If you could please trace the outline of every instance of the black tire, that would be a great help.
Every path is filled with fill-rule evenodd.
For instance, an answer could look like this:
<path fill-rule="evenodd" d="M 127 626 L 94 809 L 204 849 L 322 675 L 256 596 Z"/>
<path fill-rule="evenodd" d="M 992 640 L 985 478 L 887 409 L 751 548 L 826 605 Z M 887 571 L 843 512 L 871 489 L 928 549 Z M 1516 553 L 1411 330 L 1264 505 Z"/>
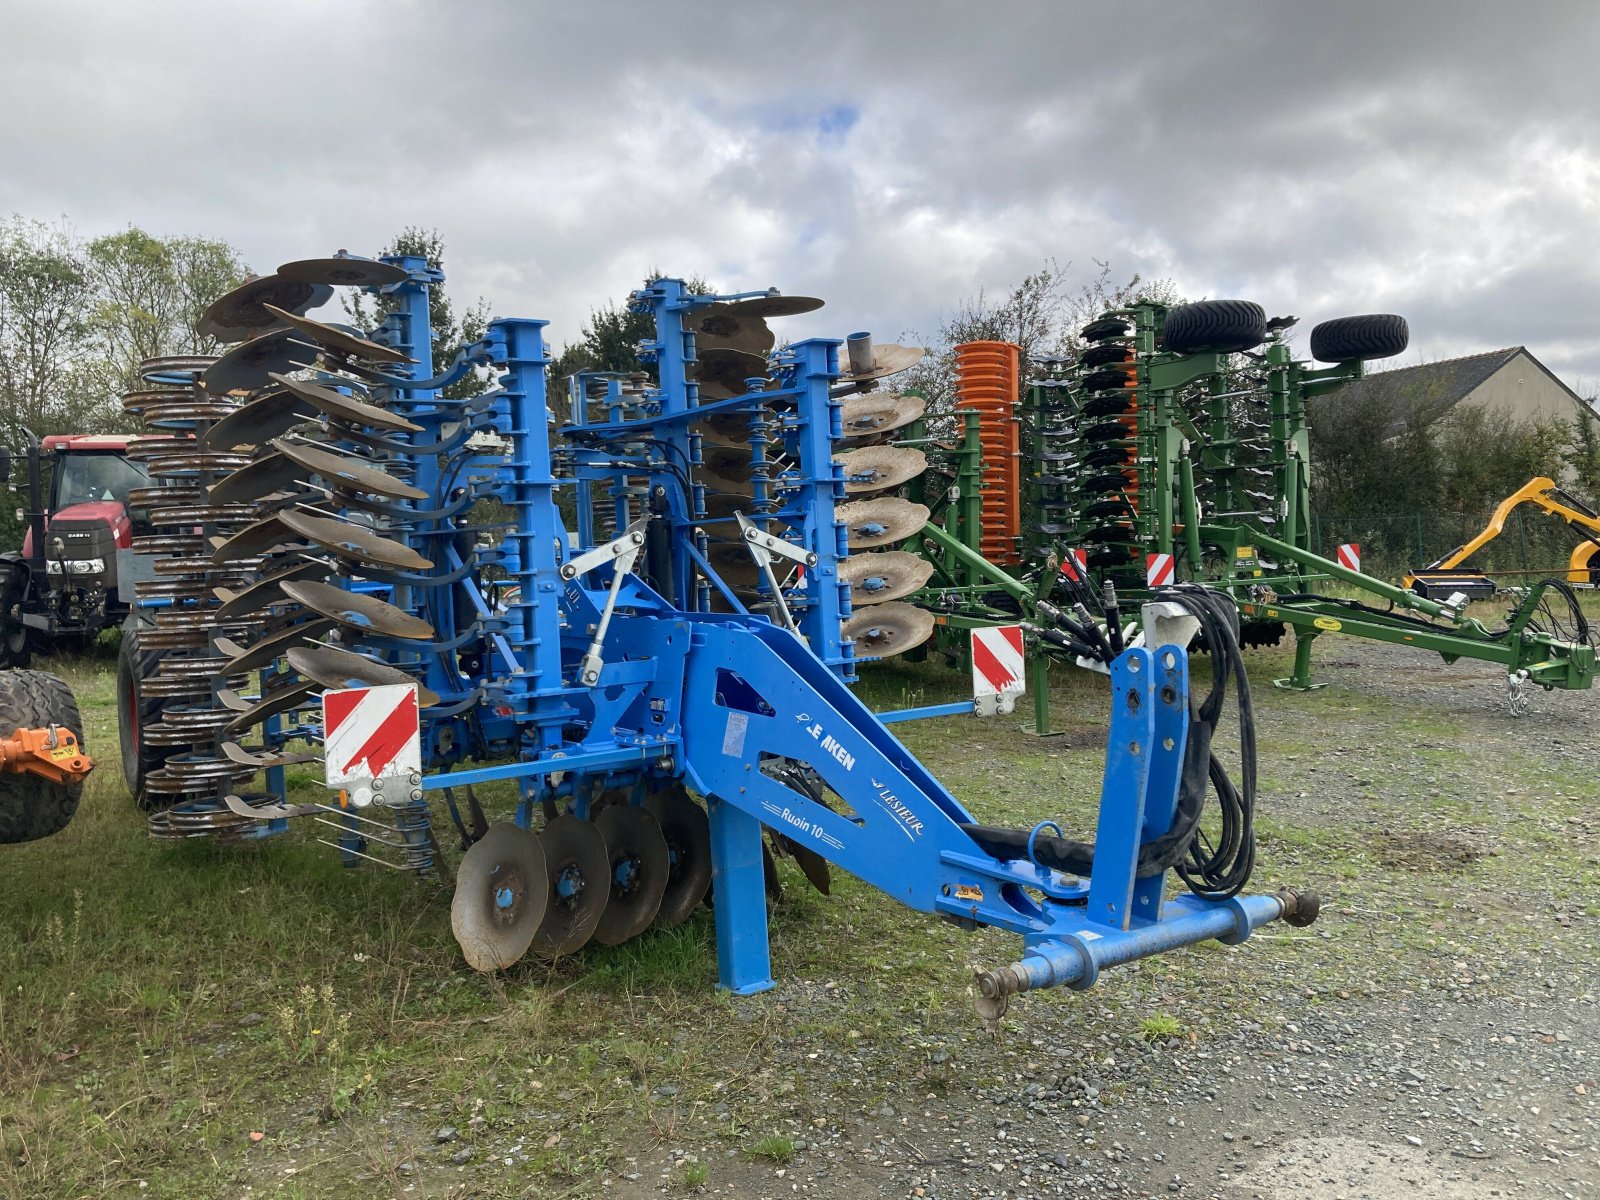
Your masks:
<path fill-rule="evenodd" d="M 1178 354 L 1215 353 L 1234 353 L 1249 350 L 1261 344 L 1266 338 L 1266 315 L 1261 306 L 1253 302 L 1233 300 L 1197 301 L 1173 308 L 1167 313 L 1163 333 L 1163 346 L 1169 352 Z"/>
<path fill-rule="evenodd" d="M 118 656 L 117 679 L 119 734 L 123 774 L 129 790 L 139 807 L 147 811 L 159 807 L 170 798 L 153 796 L 147 792 L 146 783 L 150 774 L 164 765 L 170 750 L 142 744 L 141 731 L 160 719 L 161 699 L 146 696 L 143 684 L 158 670 L 160 653 L 140 650 L 138 631 L 125 627 Z"/>
<path fill-rule="evenodd" d="M 28 666 L 31 661 L 33 647 L 30 633 L 22 621 L 27 574 L 25 568 L 15 563 L 4 567 L 4 578 L 0 585 L 0 668 L 19 668 Z"/>
<path fill-rule="evenodd" d="M 31 774 L 7 773 L 0 776 L 0 844 L 13 844 L 45 838 L 65 828 L 78 808 L 84 783 L 58 784 Z M 82 722 L 73 693 L 62 679 L 46 672 L 20 669 L 0 672 L 0 735 L 8 736 L 18 730 L 58 725 L 76 734 L 81 749 L 86 749 Z"/>
<path fill-rule="evenodd" d="M 1391 357 L 1403 353 L 1409 345 L 1409 329 L 1405 318 L 1392 314 L 1371 314 L 1329 320 L 1315 326 L 1310 333 L 1310 350 L 1315 359 L 1325 362 L 1363 361 Z"/>

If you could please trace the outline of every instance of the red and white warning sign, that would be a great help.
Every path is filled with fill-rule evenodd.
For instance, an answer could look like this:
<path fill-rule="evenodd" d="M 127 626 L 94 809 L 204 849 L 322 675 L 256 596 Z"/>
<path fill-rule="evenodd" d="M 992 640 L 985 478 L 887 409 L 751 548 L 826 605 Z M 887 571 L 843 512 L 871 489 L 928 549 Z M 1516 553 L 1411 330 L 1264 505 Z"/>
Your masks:
<path fill-rule="evenodd" d="M 982 716 L 1011 711 L 1015 698 L 1025 691 L 1025 670 L 1023 632 L 1020 624 L 972 629 L 971 653 L 976 711 Z"/>
<path fill-rule="evenodd" d="M 1072 582 L 1083 581 L 1087 579 L 1087 560 L 1086 551 L 1082 549 L 1068 549 L 1060 565 L 1059 571 L 1063 577 Z"/>
<path fill-rule="evenodd" d="M 1358 573 L 1361 569 L 1360 558 L 1360 543 L 1345 543 L 1338 546 L 1336 552 L 1336 559 L 1339 565 Z"/>
<path fill-rule="evenodd" d="M 343 788 L 357 782 L 408 775 L 421 772 L 420 729 L 416 686 L 408 684 L 400 684 L 326 691 L 323 696 L 324 738 L 326 783 L 331 788 Z"/>
<path fill-rule="evenodd" d="M 1170 586 L 1175 580 L 1174 555 L 1165 553 L 1151 553 L 1146 555 L 1147 563 L 1147 586 L 1151 588 Z"/>

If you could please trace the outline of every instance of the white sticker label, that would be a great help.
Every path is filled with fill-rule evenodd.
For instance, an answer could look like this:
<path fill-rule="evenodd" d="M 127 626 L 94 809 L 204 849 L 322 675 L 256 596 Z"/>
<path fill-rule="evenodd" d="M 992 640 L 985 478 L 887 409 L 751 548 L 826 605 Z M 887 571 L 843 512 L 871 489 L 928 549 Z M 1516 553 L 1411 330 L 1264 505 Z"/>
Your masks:
<path fill-rule="evenodd" d="M 748 723 L 748 714 L 734 711 L 729 713 L 722 746 L 722 752 L 725 756 L 742 757 Z"/>

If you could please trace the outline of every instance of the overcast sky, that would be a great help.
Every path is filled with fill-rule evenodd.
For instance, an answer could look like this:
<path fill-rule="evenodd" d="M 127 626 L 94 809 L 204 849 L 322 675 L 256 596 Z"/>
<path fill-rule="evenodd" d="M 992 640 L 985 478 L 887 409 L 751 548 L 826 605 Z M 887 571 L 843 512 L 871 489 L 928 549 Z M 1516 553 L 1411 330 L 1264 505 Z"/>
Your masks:
<path fill-rule="evenodd" d="M 825 310 L 781 324 L 783 337 L 931 329 L 964 296 L 1003 291 L 1051 257 L 1088 279 L 1098 258 L 1121 276 L 1171 277 L 1184 296 L 1251 299 L 1310 323 L 1348 313 L 1399 311 L 1412 323 L 1411 362 L 1524 343 L 1571 384 L 1600 385 L 1600 3 L 1419 2 L 878 3 L 865 0 L 407 3 L 3 0 L 0 4 L 0 211 L 71 223 L 86 236 L 137 224 L 155 233 L 201 233 L 235 243 L 256 270 L 341 247 L 371 253 L 408 223 L 437 227 L 446 239 L 452 293 L 487 297 L 495 313 L 549 318 L 557 345 L 574 338 L 591 308 L 627 293 L 651 266 L 704 276 L 725 290 L 769 287 L 827 298 Z"/>

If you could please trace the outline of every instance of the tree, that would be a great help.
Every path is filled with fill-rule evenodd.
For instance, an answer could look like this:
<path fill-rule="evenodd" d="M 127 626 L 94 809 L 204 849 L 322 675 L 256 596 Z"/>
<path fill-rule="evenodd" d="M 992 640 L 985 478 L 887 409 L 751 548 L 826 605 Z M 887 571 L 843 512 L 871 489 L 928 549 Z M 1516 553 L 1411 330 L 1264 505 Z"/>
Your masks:
<path fill-rule="evenodd" d="M 22 427 L 41 434 L 70 427 L 92 402 L 83 379 L 84 352 L 92 306 L 91 291 L 83 249 L 66 226 L 53 227 L 17 216 L 0 225 L 0 425 L 7 445 L 18 446 Z"/>
<path fill-rule="evenodd" d="M 436 285 L 429 294 L 432 352 L 435 370 L 442 372 L 450 363 L 459 347 L 483 339 L 489 320 L 489 307 L 481 296 L 457 318 L 453 304 L 444 287 Z M 380 252 L 380 256 L 410 256 L 423 258 L 434 268 L 442 268 L 445 249 L 443 237 L 438 230 L 408 226 Z M 345 298 L 345 307 L 353 322 L 366 330 L 381 324 L 395 306 L 384 297 L 372 297 L 356 290 Z M 442 391 L 447 399 L 461 399 L 481 394 L 489 387 L 490 379 L 486 373 L 475 370 Z"/>
<path fill-rule="evenodd" d="M 655 338 L 656 332 L 653 315 L 633 311 L 625 302 L 608 301 L 602 308 L 593 310 L 577 341 L 566 345 L 554 359 L 548 372 L 547 401 L 561 423 L 569 416 L 567 382 L 570 376 L 582 372 L 642 372 L 655 377 L 655 369 L 643 363 L 638 354 L 638 345 Z M 700 276 L 687 277 L 685 288 L 692 295 L 710 295 L 715 290 Z M 660 270 L 653 268 L 644 275 L 647 282 L 667 276 Z"/>
<path fill-rule="evenodd" d="M 1592 506 L 1600 507 L 1600 419 L 1591 414 L 1583 414 L 1574 419 L 1565 463 L 1573 474 L 1572 487 L 1576 494 Z M 1591 399 L 1587 403 L 1593 408 L 1595 402 Z"/>
<path fill-rule="evenodd" d="M 88 365 L 92 388 L 108 399 L 139 386 L 138 367 L 143 360 L 161 356 L 218 353 L 221 345 L 199 332 L 198 322 L 211 303 L 249 278 L 249 272 L 236 249 L 219 240 L 189 236 L 160 238 L 132 225 L 122 232 L 93 239 L 85 248 L 85 269 L 94 300 L 88 326 L 95 345 Z"/>
<path fill-rule="evenodd" d="M 1031 358 L 1056 355 L 1075 358 L 1083 347 L 1079 331 L 1099 314 L 1145 299 L 1173 305 L 1179 301 L 1169 280 L 1145 282 L 1137 273 L 1123 283 L 1114 283 L 1109 264 L 1094 259 L 1098 274 L 1074 290 L 1070 281 L 1070 262 L 1064 266 L 1049 258 L 1038 271 L 1029 274 L 1000 301 L 991 300 L 985 292 L 960 302 L 931 338 L 913 331 L 901 336 L 928 349 L 926 357 L 914 368 L 894 380 L 896 388 L 925 396 L 936 430 L 955 404 L 955 346 L 967 341 L 992 340 L 1012 342 L 1021 347 L 1022 377 L 1029 377 Z"/>

